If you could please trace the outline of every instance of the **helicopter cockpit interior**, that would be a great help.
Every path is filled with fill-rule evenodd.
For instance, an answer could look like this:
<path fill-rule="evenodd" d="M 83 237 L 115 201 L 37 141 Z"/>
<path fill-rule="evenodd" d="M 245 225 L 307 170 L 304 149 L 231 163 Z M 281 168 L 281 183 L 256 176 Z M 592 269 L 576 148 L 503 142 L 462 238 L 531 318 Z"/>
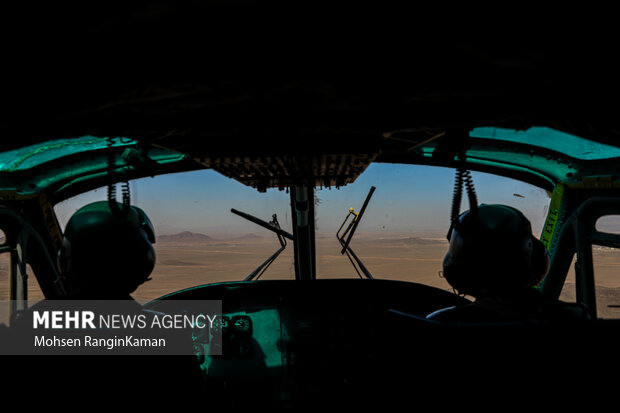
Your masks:
<path fill-rule="evenodd" d="M 494 348 L 473 349 L 491 336 L 505 352 L 533 338 L 549 344 L 571 339 L 585 348 L 584 337 L 612 337 L 619 319 L 596 313 L 602 299 L 612 311 L 617 306 L 617 295 L 604 298 L 594 285 L 594 269 L 575 265 L 573 304 L 564 304 L 562 316 L 550 321 L 531 320 L 525 323 L 446 325 L 424 318 L 438 309 L 471 303 L 472 298 L 457 294 L 438 276 L 436 286 L 414 281 L 440 269 L 440 257 L 430 258 L 431 251 L 444 252 L 448 245 L 439 238 L 398 238 L 400 244 L 386 243 L 385 236 L 359 241 L 354 236 L 375 206 L 386 217 L 393 213 L 388 204 L 372 200 L 382 189 L 395 190 L 385 179 L 398 180 L 397 164 L 378 161 L 352 162 L 360 173 L 343 172 L 353 157 L 323 157 L 308 164 L 296 159 L 288 167 L 306 165 L 304 184 L 285 183 L 270 191 L 281 214 L 263 220 L 245 209 L 258 207 L 254 200 L 243 204 L 245 211 L 232 207 L 225 211 L 245 229 L 249 226 L 268 234 L 271 243 L 243 263 L 247 272 L 234 272 L 232 263 L 222 281 L 214 282 L 209 273 L 219 263 L 213 254 L 225 255 L 242 244 L 202 239 L 191 245 L 178 234 L 160 236 L 162 272 L 156 279 L 182 272 L 187 249 L 202 250 L 207 266 L 195 264 L 202 277 L 190 285 L 145 298 L 144 309 L 157 312 L 170 300 L 194 302 L 222 301 L 222 310 L 214 328 L 222 335 L 221 352 L 213 355 L 214 340 L 207 334 L 192 335 L 193 352 L 202 373 L 203 389 L 235 394 L 251 387 L 261 391 L 250 400 L 260 403 L 291 405 L 310 400 L 321 403 L 343 393 L 361 402 L 371 387 L 375 394 L 389 394 L 403 384 L 397 373 L 413 363 L 422 375 L 414 383 L 430 378 L 438 381 L 449 371 L 440 355 L 445 351 L 459 354 L 466 349 L 478 357 L 494 355 Z M 4 182 L 2 220 L 10 266 L 7 276 L 10 312 L 22 311 L 34 280 L 45 299 L 61 299 L 71 294 L 71 289 L 56 268 L 54 256 L 62 236 L 62 222 L 78 207 L 68 202 L 78 193 L 89 203 L 88 190 L 97 188 L 99 199 L 115 199 L 119 181 L 124 201 L 149 196 L 140 178 L 155 182 L 154 175 L 176 176 L 171 193 L 162 192 L 154 204 L 180 203 L 184 180 L 192 194 L 200 190 L 188 174 L 203 174 L 202 180 L 224 179 L 224 185 L 244 187 L 258 197 L 268 192 L 258 177 L 273 179 L 283 172 L 259 174 L 249 158 L 233 168 L 246 168 L 239 176 L 214 161 L 208 169 L 186 154 L 142 144 L 136 139 L 84 137 L 50 141 L 4 152 L 1 156 Z M 548 128 L 533 128 L 523 131 L 495 128 L 477 128 L 470 131 L 468 147 L 461 155 L 452 154 L 447 169 L 423 164 L 443 163 L 443 134 L 419 144 L 409 155 L 423 168 L 441 171 L 444 186 L 443 211 L 446 215 L 450 203 L 458 202 L 456 193 L 463 191 L 476 206 L 475 179 L 459 183 L 464 168 L 488 171 L 474 175 L 487 186 L 491 170 L 523 180 L 504 178 L 493 190 L 506 192 L 508 201 L 525 207 L 538 200 L 540 238 L 552 257 L 551 271 L 539 288 L 546 294 L 559 299 L 575 254 L 580 264 L 593 256 L 592 244 L 617 249 L 619 236 L 596 229 L 596 222 L 603 216 L 618 214 L 614 181 L 607 173 L 615 173 L 620 149 L 614 146 L 595 143 Z M 351 177 L 374 184 L 352 192 L 354 208 L 342 209 L 330 227 L 330 255 L 340 255 L 353 277 L 340 276 L 333 264 L 324 262 L 323 237 L 315 215 L 338 189 L 328 189 L 324 196 L 320 185 L 355 188 Z M 372 254 L 396 261 L 413 276 L 409 279 L 394 279 L 373 260 Z M 505 368 L 516 369 L 530 351 L 501 360 Z M 281 261 L 286 261 L 288 277 L 269 277 Z M 407 255 L 391 258 L 387 252 L 408 243 Z M 566 357 L 564 350 L 547 358 L 548 368 L 558 369 L 558 353 Z M 448 347 L 455 340 L 468 341 L 457 351 Z M 244 242 L 257 245 L 266 240 L 252 237 Z M 411 219 L 410 205 L 405 207 L 404 218 Z M 424 259 L 435 263 L 430 271 L 423 264 Z M 480 202 L 488 193 L 479 185 Z M 237 178 L 244 184 L 222 177 L 223 173 Z M 410 254 L 418 248 L 422 252 L 419 259 Z M 402 181 L 421 175 L 418 169 Z M 438 185 L 428 174 L 429 186 Z M 480 363 L 488 368 L 493 358 Z M 418 359 L 432 354 L 432 361 Z M 399 196 L 399 204 L 410 197 Z M 320 172 L 311 182 L 306 178 Z M 186 231 L 185 236 L 201 235 Z"/>
<path fill-rule="evenodd" d="M 198 368 L 197 399 L 209 407 L 300 407 L 385 405 L 414 400 L 461 407 L 495 395 L 515 405 L 532 393 L 556 403 L 559 388 L 577 388 L 574 396 L 603 398 L 617 382 L 620 290 L 616 257 L 620 242 L 616 218 L 620 213 L 620 138 L 616 123 L 615 81 L 598 88 L 589 81 L 601 74 L 589 64 L 578 65 L 569 85 L 555 73 L 566 73 L 565 60 L 545 53 L 548 43 L 518 41 L 498 50 L 496 42 L 477 44 L 454 40 L 438 47 L 426 45 L 408 67 L 416 75 L 339 80 L 217 80 L 205 74 L 195 77 L 145 72 L 143 76 L 105 76 L 108 67 L 95 66 L 82 77 L 70 71 L 54 78 L 21 76 L 6 89 L 5 99 L 9 100 L 0 148 L 0 267 L 8 314 L 1 333 L 11 329 L 12 317 L 29 310 L 28 300 L 59 301 L 71 298 L 73 287 L 59 269 L 57 258 L 66 222 L 79 204 L 99 200 L 143 207 L 155 223 L 158 260 L 151 280 L 138 288 L 134 297 L 148 314 L 163 314 L 167 302 L 221 302 L 221 311 L 207 334 L 189 333 L 192 354 L 184 358 L 137 355 L 141 368 L 129 367 L 135 358 L 63 356 L 1 355 L 17 392 L 32 382 L 45 402 L 56 401 L 68 380 L 74 393 L 93 394 L 91 389 L 162 396 L 168 384 L 180 384 L 182 375 L 171 367 L 188 360 Z M 454 214 L 488 202 L 512 204 L 525 212 L 549 257 L 549 271 L 535 290 L 558 305 L 551 317 L 508 322 L 447 324 L 426 317 L 439 309 L 470 305 L 475 299 L 455 292 L 439 274 Z M 101 46 L 114 34 L 110 20 L 133 33 L 158 26 L 164 15 L 148 9 L 134 26 L 121 16 L 91 14 L 92 28 L 80 27 Z M 198 196 L 208 190 L 208 200 L 181 210 L 186 193 Z M 440 233 L 411 233 L 433 223 Z M 171 27 L 182 32 L 184 20 L 176 16 Z M 429 202 L 430 195 L 441 192 L 442 201 Z M 463 68 L 459 76 L 449 77 L 452 67 Z"/>

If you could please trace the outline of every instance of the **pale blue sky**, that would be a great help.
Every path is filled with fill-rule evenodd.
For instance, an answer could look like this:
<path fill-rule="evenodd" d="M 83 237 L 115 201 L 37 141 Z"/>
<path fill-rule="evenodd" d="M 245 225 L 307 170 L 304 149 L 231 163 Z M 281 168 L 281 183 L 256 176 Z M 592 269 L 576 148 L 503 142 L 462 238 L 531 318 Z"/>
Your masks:
<path fill-rule="evenodd" d="M 377 188 L 357 233 L 361 234 L 380 231 L 387 235 L 413 235 L 444 236 L 448 228 L 454 176 L 454 169 L 414 165 L 372 164 L 354 183 L 338 189 L 324 189 L 315 191 L 319 201 L 317 208 L 317 231 L 330 235 L 335 233 L 351 206 L 359 210 L 371 186 Z M 267 231 L 231 213 L 231 207 L 246 212 L 268 221 L 275 212 L 283 229 L 291 230 L 289 193 L 275 189 L 261 193 L 234 180 L 224 177 L 211 169 L 142 179 L 131 182 L 132 203 L 143 208 L 151 218 L 159 235 L 189 230 L 214 236 L 237 235 L 251 232 L 260 235 L 270 236 Z M 536 235 L 540 233 L 549 199 L 544 190 L 518 181 L 482 173 L 473 173 L 479 203 L 505 203 L 522 210 L 531 221 Z M 76 209 L 89 202 L 106 199 L 106 189 L 102 188 L 61 203 L 55 208 L 62 226 Z M 468 209 L 467 198 L 464 197 L 462 210 Z"/>

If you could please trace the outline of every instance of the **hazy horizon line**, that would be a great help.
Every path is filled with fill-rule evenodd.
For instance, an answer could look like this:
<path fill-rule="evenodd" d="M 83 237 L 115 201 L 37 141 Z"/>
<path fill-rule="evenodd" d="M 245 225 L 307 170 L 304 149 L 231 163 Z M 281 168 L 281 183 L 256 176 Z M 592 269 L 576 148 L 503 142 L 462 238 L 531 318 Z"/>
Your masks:
<path fill-rule="evenodd" d="M 244 237 L 249 235 L 262 238 L 274 238 L 277 236 L 265 229 L 264 233 L 261 231 L 209 231 L 198 229 L 179 229 L 177 230 L 168 230 L 160 232 L 156 232 L 156 237 L 167 236 L 173 236 L 188 233 L 223 239 Z M 387 237 L 391 238 L 400 237 L 414 237 L 436 239 L 446 239 L 446 231 L 413 230 L 409 231 L 366 230 L 364 231 L 355 233 L 354 238 L 363 238 L 369 236 L 378 237 Z M 315 230 L 317 235 L 323 237 L 327 236 L 336 238 L 336 232 L 328 231 Z"/>

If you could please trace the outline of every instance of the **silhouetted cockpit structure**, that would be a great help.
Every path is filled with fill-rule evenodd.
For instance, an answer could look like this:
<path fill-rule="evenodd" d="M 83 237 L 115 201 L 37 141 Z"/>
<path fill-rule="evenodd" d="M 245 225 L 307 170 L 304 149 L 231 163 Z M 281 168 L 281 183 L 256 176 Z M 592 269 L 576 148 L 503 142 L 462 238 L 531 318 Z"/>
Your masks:
<path fill-rule="evenodd" d="M 612 77 L 604 92 L 587 86 L 595 70 L 584 71 L 569 85 L 541 74 L 560 64 L 544 54 L 527 54 L 519 47 L 503 50 L 510 59 L 496 60 L 483 53 L 486 47 L 455 42 L 449 49 L 464 57 L 459 68 L 471 76 L 451 89 L 429 59 L 423 76 L 410 75 L 407 79 L 222 81 L 207 76 L 190 80 L 171 74 L 162 78 L 82 80 L 66 75 L 54 80 L 27 79 L 29 95 L 12 86 L 5 98 L 13 100 L 0 148 L 0 226 L 7 240 L 0 248 L 10 254 L 10 311 L 17 312 L 27 296 L 24 265 L 29 264 L 46 299 L 64 299 L 72 288 L 59 273 L 55 260 L 63 235 L 52 207 L 58 202 L 99 187 L 142 177 L 209 168 L 260 191 L 275 187 L 290 193 L 291 231 L 281 227 L 274 215 L 271 222 L 234 209 L 235 213 L 276 233 L 281 248 L 249 274 L 239 274 L 239 282 L 202 285 L 168 294 L 145 306 L 155 312 L 167 300 L 222 300 L 222 325 L 234 332 L 224 338 L 225 354 L 204 357 L 206 342 L 196 341 L 196 350 L 203 367 L 203 396 L 227 406 L 238 404 L 288 406 L 327 403 L 335 399 L 348 403 L 393 402 L 403 398 L 414 404 L 445 393 L 474 406 L 483 392 L 511 398 L 578 382 L 584 392 L 608 380 L 596 372 L 596 365 L 620 367 L 617 344 L 620 321 L 597 318 L 592 259 L 592 245 L 620 248 L 620 236 L 596 231 L 595 222 L 602 216 L 620 214 L 620 142 L 616 100 L 603 99 L 620 86 Z M 387 280 L 365 268 L 348 243 L 346 232 L 339 237 L 343 251 L 361 268 L 360 279 L 322 279 L 316 265 L 314 190 L 318 187 L 340 188 L 355 181 L 371 163 L 398 163 L 463 168 L 519 179 L 547 190 L 552 198 L 541 239 L 550 254 L 550 270 L 539 290 L 551 300 L 558 300 L 572 261 L 576 256 L 576 300 L 588 317 L 567 317 L 566 311 L 543 321 L 449 325 L 424 318 L 440 308 L 468 303 L 466 298 L 423 284 Z M 295 280 L 270 280 L 262 274 L 287 246 L 293 250 Z M 85 33 L 101 41 L 110 32 L 93 30 Z M 105 27 L 110 15 L 102 14 L 92 27 Z M 480 380 L 469 380 L 464 372 L 480 372 Z M 161 18 L 155 14 L 137 25 Z M 74 383 L 76 391 L 92 391 Z"/>

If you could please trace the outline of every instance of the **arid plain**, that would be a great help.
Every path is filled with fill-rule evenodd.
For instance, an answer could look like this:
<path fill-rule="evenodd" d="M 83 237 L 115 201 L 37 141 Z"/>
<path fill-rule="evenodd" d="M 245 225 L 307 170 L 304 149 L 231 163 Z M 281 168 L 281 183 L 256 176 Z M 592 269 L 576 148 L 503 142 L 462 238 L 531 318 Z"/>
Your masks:
<path fill-rule="evenodd" d="M 279 248 L 279 244 L 275 236 L 259 236 L 252 234 L 236 237 L 210 237 L 200 234 L 187 232 L 159 237 L 156 244 L 157 264 L 150 281 L 142 285 L 133 295 L 135 299 L 145 302 L 180 289 L 211 283 L 242 280 Z M 452 291 L 451 287 L 440 275 L 442 261 L 447 247 L 447 241 L 440 238 L 358 235 L 350 245 L 374 277 L 417 282 Z M 599 316 L 620 319 L 620 251 L 607 248 L 594 247 L 593 253 L 594 257 Z M 317 278 L 359 278 L 347 257 L 341 254 L 339 243 L 334 234 L 330 236 L 318 233 L 316 241 Z M 261 279 L 294 279 L 294 273 L 291 242 L 286 249 L 263 275 Z M 8 299 L 8 281 L 9 265 L 8 254 L 0 254 L 0 300 Z M 574 301 L 574 273 L 571 269 L 561 297 L 567 301 Z M 29 301 L 35 302 L 43 298 L 34 276 L 29 275 Z"/>

